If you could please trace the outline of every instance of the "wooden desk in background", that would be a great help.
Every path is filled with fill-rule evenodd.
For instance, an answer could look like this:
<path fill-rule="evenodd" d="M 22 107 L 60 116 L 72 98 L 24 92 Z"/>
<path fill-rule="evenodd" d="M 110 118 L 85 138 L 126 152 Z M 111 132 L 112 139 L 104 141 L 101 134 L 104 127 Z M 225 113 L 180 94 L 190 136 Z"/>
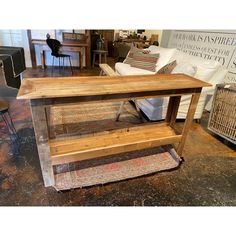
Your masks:
<path fill-rule="evenodd" d="M 62 46 L 60 50 L 62 52 L 77 52 L 79 53 L 80 63 L 79 61 L 80 67 L 81 70 L 83 66 L 83 54 L 84 56 L 83 50 L 85 47 L 85 57 L 86 67 L 89 67 L 90 65 L 88 62 L 88 53 L 90 53 L 88 49 L 88 44 L 84 44 L 80 43 L 81 44 L 70 42 L 62 42 Z M 32 44 L 34 45 L 38 45 L 40 48 L 40 53 L 42 68 L 45 69 L 46 67 L 45 55 L 45 51 L 51 51 L 47 45 L 45 40 L 32 40 Z M 90 59 L 90 56 L 89 57 Z"/>

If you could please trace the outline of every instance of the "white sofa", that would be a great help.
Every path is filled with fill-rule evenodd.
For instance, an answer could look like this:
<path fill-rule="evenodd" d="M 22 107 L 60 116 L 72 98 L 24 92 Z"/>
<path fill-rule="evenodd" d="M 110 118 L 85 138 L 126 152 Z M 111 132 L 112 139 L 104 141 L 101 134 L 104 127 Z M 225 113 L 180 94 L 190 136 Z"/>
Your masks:
<path fill-rule="evenodd" d="M 123 63 L 119 62 L 115 64 L 115 69 L 117 74 L 122 75 L 139 75 L 154 74 L 161 68 L 165 65 L 172 61 L 176 60 L 177 65 L 171 73 L 183 73 L 194 77 L 201 80 L 211 83 L 213 87 L 203 88 L 198 104 L 194 117 L 194 119 L 200 119 L 205 106 L 207 106 L 210 110 L 211 104 L 207 103 L 207 98 L 213 94 L 216 84 L 221 83 L 224 79 L 228 71 L 222 67 L 220 63 L 216 61 L 208 60 L 186 54 L 174 48 L 166 48 L 158 47 L 153 45 L 146 49 L 153 53 L 159 53 L 160 57 L 156 65 L 156 72 L 152 72 L 150 71 L 132 67 L 128 64 Z M 154 98 L 150 99 L 137 100 L 136 102 L 141 110 L 145 113 L 150 120 L 160 120 L 165 118 L 169 98 Z M 183 96 L 181 99 L 180 105 L 177 117 L 181 119 L 186 117 L 191 97 L 192 96 Z"/>

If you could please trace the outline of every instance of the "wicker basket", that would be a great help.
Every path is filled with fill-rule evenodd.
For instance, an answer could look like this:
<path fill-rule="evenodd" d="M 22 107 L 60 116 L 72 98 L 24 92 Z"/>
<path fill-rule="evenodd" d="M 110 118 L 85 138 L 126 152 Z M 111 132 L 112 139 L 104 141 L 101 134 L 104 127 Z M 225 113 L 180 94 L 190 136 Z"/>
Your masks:
<path fill-rule="evenodd" d="M 236 85 L 235 83 L 232 83 L 228 84 L 218 84 L 216 88 L 213 100 L 213 105 L 211 111 L 209 120 L 208 125 L 208 129 L 220 136 L 235 144 L 236 144 Z"/>

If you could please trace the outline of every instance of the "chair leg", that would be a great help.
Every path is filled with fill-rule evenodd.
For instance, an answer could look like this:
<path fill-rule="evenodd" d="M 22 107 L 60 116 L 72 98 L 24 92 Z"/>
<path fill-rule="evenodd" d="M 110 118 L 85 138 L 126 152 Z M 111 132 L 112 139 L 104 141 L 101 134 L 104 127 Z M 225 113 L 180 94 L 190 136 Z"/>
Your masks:
<path fill-rule="evenodd" d="M 123 103 L 122 101 L 118 112 L 117 113 L 116 117 L 116 121 L 119 121 L 119 117 L 120 117 L 122 111 L 125 104 L 125 101 L 123 101 Z"/>
<path fill-rule="evenodd" d="M 63 59 L 63 72 L 65 70 L 64 67 L 64 56 Z"/>
<path fill-rule="evenodd" d="M 73 74 L 73 70 L 71 60 L 69 56 L 69 60 L 71 71 L 72 76 Z"/>
<path fill-rule="evenodd" d="M 14 124 L 12 120 L 12 118 L 8 110 L 7 113 L 10 119 L 9 118 L 10 122 L 10 125 L 13 132 L 14 133 L 15 133 L 18 137 L 17 132 L 15 128 Z"/>
<path fill-rule="evenodd" d="M 142 115 L 139 107 L 136 101 L 134 99 L 133 101 L 135 105 L 136 112 L 138 113 L 139 119 L 143 122 L 145 122 L 146 121 Z"/>
<path fill-rule="evenodd" d="M 4 121 L 6 125 L 7 126 L 11 141 L 13 142 L 16 141 L 18 142 L 20 138 L 18 135 L 14 125 L 11 117 L 9 112 L 8 110 L 5 114 L 1 114 Z M 12 134 L 14 138 L 13 140 L 12 138 Z M 8 114 L 8 117 L 5 115 Z"/>

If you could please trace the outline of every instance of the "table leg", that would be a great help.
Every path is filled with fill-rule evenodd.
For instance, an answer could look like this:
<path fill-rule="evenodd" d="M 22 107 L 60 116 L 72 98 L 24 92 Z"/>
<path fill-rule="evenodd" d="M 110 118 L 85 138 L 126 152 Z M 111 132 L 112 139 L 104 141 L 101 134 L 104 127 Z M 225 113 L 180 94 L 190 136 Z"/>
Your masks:
<path fill-rule="evenodd" d="M 50 139 L 56 138 L 54 127 L 52 124 L 53 124 L 53 119 L 51 113 L 51 107 L 49 106 L 45 108 L 46 116 L 47 125 L 48 135 Z"/>
<path fill-rule="evenodd" d="M 169 123 L 171 119 L 171 116 L 174 105 L 174 97 L 170 97 L 169 99 L 168 108 L 167 106 L 167 111 L 165 119 L 165 122 Z M 165 98 L 160 98 L 163 99 Z"/>
<path fill-rule="evenodd" d="M 99 64 L 103 63 L 102 62 L 102 55 L 103 54 L 99 53 Z"/>
<path fill-rule="evenodd" d="M 34 128 L 36 141 L 37 145 L 39 158 L 43 177 L 45 187 L 54 185 L 54 177 L 52 164 L 50 154 L 50 148 L 48 142 L 49 141 L 47 125 L 47 119 L 46 114 L 45 107 L 37 101 L 31 100 L 31 109 Z"/>
<path fill-rule="evenodd" d="M 175 97 L 170 97 L 169 100 L 168 109 L 167 107 L 167 112 L 165 120 L 168 123 L 170 123 L 170 125 L 172 128 L 175 123 L 178 111 L 181 98 L 181 96 L 173 96 Z"/>
<path fill-rule="evenodd" d="M 81 52 L 79 52 L 79 57 L 80 69 L 84 68 L 83 67 L 83 53 Z"/>
<path fill-rule="evenodd" d="M 92 66 L 94 69 L 95 61 L 95 53 L 93 53 L 93 61 Z"/>
<path fill-rule="evenodd" d="M 41 61 L 42 69 L 46 69 L 45 55 L 45 51 L 42 49 L 41 51 L 40 49 Z"/>
<path fill-rule="evenodd" d="M 91 58 L 91 54 L 90 50 L 91 50 L 90 46 L 86 47 L 85 48 L 85 66 L 86 68 L 90 68 L 91 66 L 91 60 L 90 62 Z"/>
<path fill-rule="evenodd" d="M 184 125 L 182 132 L 182 137 L 177 149 L 177 152 L 180 157 L 182 154 L 183 149 L 186 139 L 188 130 L 190 129 L 194 116 L 198 102 L 200 95 L 201 91 L 198 93 L 194 93 L 192 96 L 188 111 Z"/>
<path fill-rule="evenodd" d="M 104 60 L 106 64 L 107 62 L 107 54 L 105 52 L 104 56 Z"/>

